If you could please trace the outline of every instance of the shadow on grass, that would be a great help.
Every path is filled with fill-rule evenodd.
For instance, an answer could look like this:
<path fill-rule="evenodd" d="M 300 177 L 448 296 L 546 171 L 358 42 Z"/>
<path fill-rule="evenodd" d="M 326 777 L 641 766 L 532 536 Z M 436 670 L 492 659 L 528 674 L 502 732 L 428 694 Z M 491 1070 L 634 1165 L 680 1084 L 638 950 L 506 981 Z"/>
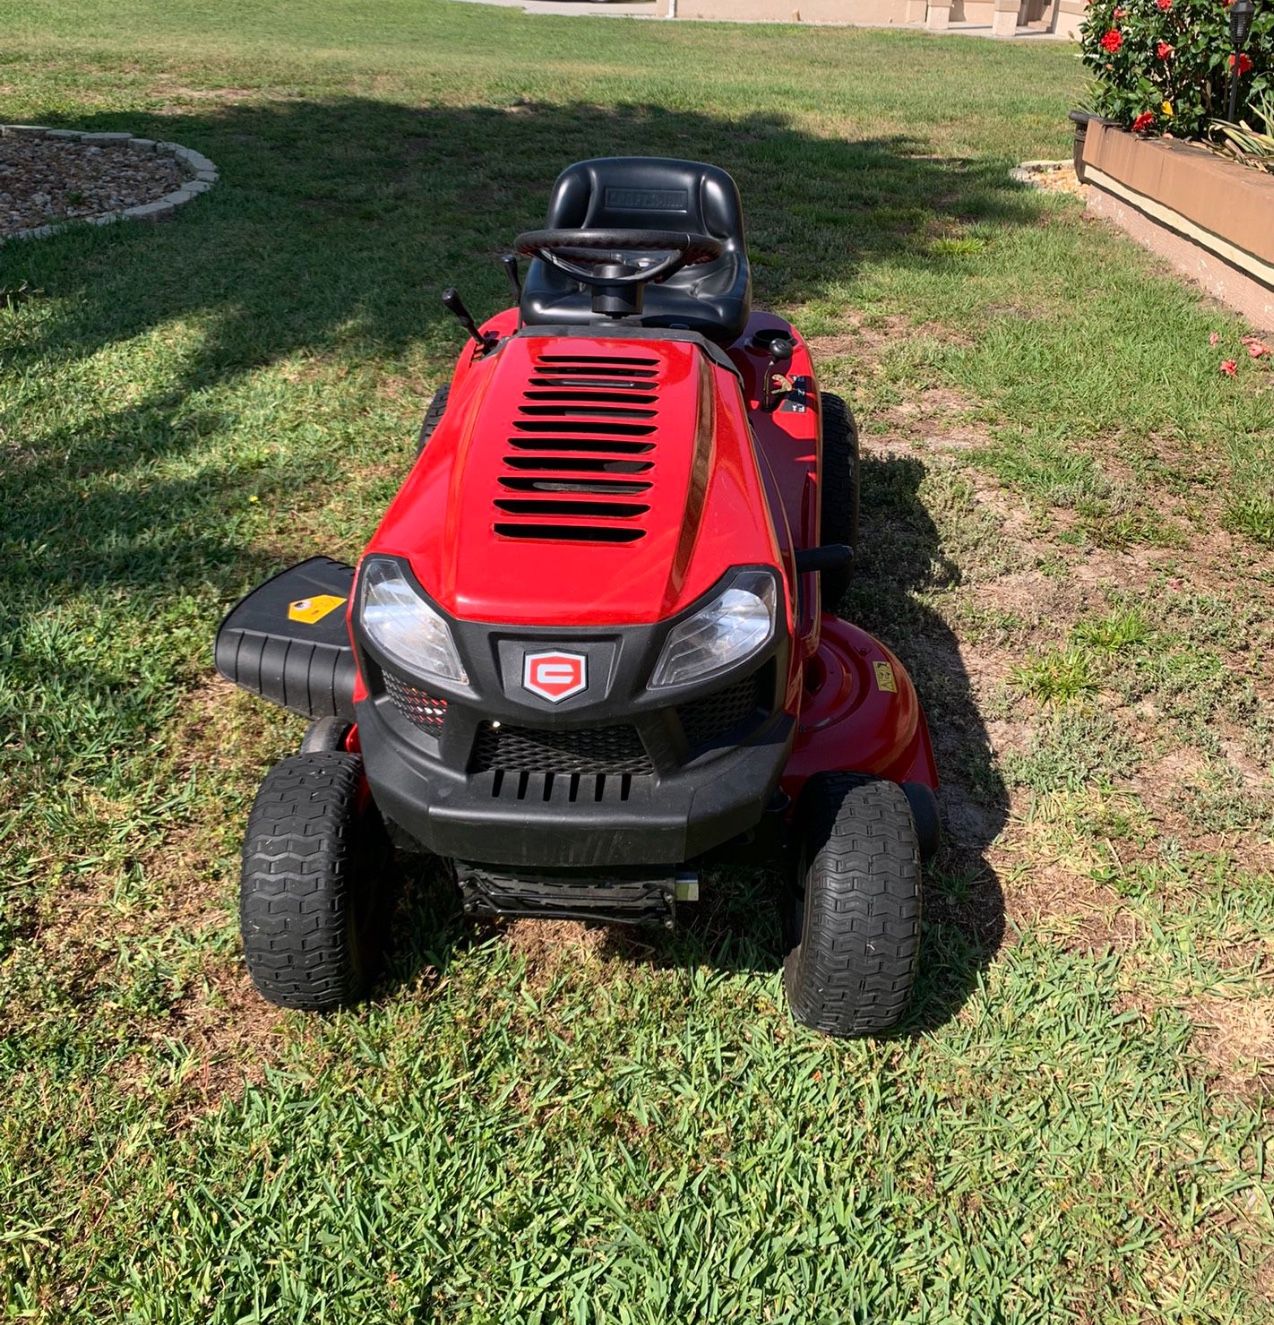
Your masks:
<path fill-rule="evenodd" d="M 102 380 L 103 407 L 86 419 L 50 410 L 42 433 L 3 420 L 12 444 L 0 480 L 7 532 L 0 581 L 19 653 L 25 623 L 59 596 L 102 585 L 142 604 L 202 583 L 225 599 L 286 561 L 329 549 L 292 546 L 285 531 L 267 548 L 250 541 L 225 514 L 249 491 L 286 491 L 297 463 L 286 445 L 220 457 L 215 440 L 230 424 L 211 393 L 293 354 L 396 371 L 423 358 L 441 381 L 459 345 L 458 329 L 437 303 L 441 287 L 457 284 L 475 311 L 490 313 L 508 299 L 497 258 L 518 231 L 541 221 L 552 179 L 571 160 L 606 154 L 664 154 L 713 160 L 735 175 L 744 199 L 758 303 L 800 313 L 801 306 L 839 300 L 861 266 L 928 268 L 933 237 L 965 221 L 1033 224 L 1036 206 L 1003 177 L 1000 162 L 936 159 L 922 140 L 903 136 L 857 140 L 813 136 L 770 114 L 733 120 L 645 105 L 416 106 L 348 97 L 329 101 L 285 100 L 165 116 L 103 114 L 72 127 L 133 132 L 196 147 L 219 164 L 223 180 L 166 226 L 90 229 L 3 249 L 7 284 L 27 280 L 55 301 L 27 320 L 6 357 L 10 373 L 92 375 L 94 356 L 171 325 L 180 344 L 144 390 L 150 366 L 139 357 L 137 382 Z M 960 1006 L 998 942 L 1002 921 L 999 892 L 980 855 L 1004 818 L 1004 798 L 952 635 L 914 596 L 942 559 L 936 531 L 918 495 L 919 465 L 895 461 L 864 466 L 864 536 L 906 542 L 882 574 L 854 591 L 855 615 L 916 668 L 946 778 L 967 778 L 973 814 L 939 861 L 926 938 L 925 974 L 911 1028 L 937 1024 Z M 688 933 L 659 944 L 650 959 L 773 968 L 781 955 L 766 880 L 731 874 Z M 175 462 L 216 461 L 216 477 L 172 477 Z M 407 439 L 385 438 L 384 465 L 406 469 Z M 339 482 L 341 455 L 331 455 L 331 476 Z"/>
<path fill-rule="evenodd" d="M 758 304 L 793 308 L 838 296 L 863 263 L 932 268 L 931 240 L 949 225 L 978 219 L 1031 224 L 1037 213 L 996 162 L 935 160 L 922 140 L 899 136 L 851 141 L 814 137 L 769 114 L 733 120 L 654 107 L 522 104 L 506 107 L 421 107 L 349 98 L 234 105 L 192 115 L 91 115 L 74 126 L 96 131 L 122 128 L 205 150 L 223 171 L 217 188 L 162 226 L 119 225 L 3 247 L 6 284 L 28 281 L 56 303 L 37 300 L 5 357 L 14 380 L 55 370 L 92 374 L 94 355 L 172 326 L 174 343 L 148 392 L 108 376 L 101 382 L 102 408 L 87 419 L 53 412 L 45 430 L 34 435 L 13 419 L 0 496 L 10 514 L 4 578 L 27 584 L 36 572 L 48 590 L 103 584 L 147 589 L 210 580 L 232 591 L 279 560 L 227 532 L 224 511 L 238 489 L 287 491 L 290 455 L 280 446 L 238 460 L 213 482 L 157 477 L 156 471 L 207 453 L 210 438 L 235 422 L 205 402 L 211 391 L 297 353 L 348 364 L 402 367 L 423 353 L 440 379 L 460 345 L 458 330 L 437 299 L 443 286 L 457 284 L 475 310 L 489 313 L 508 301 L 498 257 L 518 231 L 541 220 L 552 180 L 572 160 L 600 153 L 682 154 L 719 162 L 735 174 L 744 197 Z M 404 448 L 386 438 L 385 456 L 406 456 Z"/>

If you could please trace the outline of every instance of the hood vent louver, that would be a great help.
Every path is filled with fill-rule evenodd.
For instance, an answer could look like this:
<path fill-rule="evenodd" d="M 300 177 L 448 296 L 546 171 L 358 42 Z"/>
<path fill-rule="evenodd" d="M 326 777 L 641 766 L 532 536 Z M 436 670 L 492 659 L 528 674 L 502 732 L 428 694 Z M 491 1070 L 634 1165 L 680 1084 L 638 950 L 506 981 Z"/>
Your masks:
<path fill-rule="evenodd" d="M 660 360 L 655 357 L 546 354 L 538 356 L 516 412 L 504 462 L 507 471 L 498 479 L 502 492 L 493 500 L 498 516 L 494 532 L 508 538 L 630 544 L 647 534 L 642 519 L 650 509 L 646 495 L 656 481 L 653 436 L 659 428 Z"/>

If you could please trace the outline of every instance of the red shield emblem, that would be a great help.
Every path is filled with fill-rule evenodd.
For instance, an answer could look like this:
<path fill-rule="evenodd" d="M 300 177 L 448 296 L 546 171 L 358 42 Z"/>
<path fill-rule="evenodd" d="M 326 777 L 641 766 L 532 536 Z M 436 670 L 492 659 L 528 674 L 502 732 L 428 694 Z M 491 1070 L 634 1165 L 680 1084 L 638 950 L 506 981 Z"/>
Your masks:
<path fill-rule="evenodd" d="M 555 703 L 583 691 L 587 685 L 587 661 L 584 655 L 555 651 L 524 655 L 523 687 L 530 692 Z"/>

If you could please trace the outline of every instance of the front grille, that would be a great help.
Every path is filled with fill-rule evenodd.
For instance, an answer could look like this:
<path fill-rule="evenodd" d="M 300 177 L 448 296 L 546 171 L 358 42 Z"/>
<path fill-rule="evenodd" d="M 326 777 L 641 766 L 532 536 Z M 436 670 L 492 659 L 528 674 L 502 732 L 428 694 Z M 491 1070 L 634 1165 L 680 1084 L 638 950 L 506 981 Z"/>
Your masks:
<path fill-rule="evenodd" d="M 509 773 L 554 773 L 592 775 L 625 774 L 645 775 L 653 773 L 653 766 L 634 727 L 624 725 L 566 730 L 527 729 L 483 722 L 479 728 L 474 754 L 475 772 L 493 771 Z"/>
<path fill-rule="evenodd" d="M 766 681 L 770 669 L 764 668 L 759 672 L 747 677 L 716 693 L 680 706 L 677 712 L 688 744 L 692 750 L 729 735 L 767 706 Z"/>
<path fill-rule="evenodd" d="M 652 484 L 653 452 L 659 404 L 659 360 L 653 357 L 543 354 L 536 361 L 516 417 L 505 461 L 510 473 L 501 477 L 495 531 L 508 538 L 627 543 L 645 537 L 643 518 L 651 508 L 645 495 Z"/>
<path fill-rule="evenodd" d="M 440 736 L 445 724 L 447 709 L 447 700 L 431 695 L 386 669 L 383 673 L 386 692 L 399 712 L 417 727 L 436 736 Z"/>

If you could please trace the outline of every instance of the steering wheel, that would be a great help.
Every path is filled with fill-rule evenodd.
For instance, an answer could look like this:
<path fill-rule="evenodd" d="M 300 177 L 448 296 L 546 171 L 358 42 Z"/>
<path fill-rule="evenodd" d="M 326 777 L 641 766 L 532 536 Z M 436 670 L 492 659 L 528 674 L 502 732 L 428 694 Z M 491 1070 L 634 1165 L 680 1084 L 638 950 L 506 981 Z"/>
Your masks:
<path fill-rule="evenodd" d="M 526 232 L 518 236 L 514 246 L 519 255 L 538 258 L 579 283 L 597 287 L 635 286 L 664 280 L 682 268 L 714 261 L 724 250 L 724 242 L 705 234 L 657 230 L 587 228 L 583 229 L 549 229 Z M 665 258 L 644 264 L 630 259 L 633 252 L 668 253 Z"/>

